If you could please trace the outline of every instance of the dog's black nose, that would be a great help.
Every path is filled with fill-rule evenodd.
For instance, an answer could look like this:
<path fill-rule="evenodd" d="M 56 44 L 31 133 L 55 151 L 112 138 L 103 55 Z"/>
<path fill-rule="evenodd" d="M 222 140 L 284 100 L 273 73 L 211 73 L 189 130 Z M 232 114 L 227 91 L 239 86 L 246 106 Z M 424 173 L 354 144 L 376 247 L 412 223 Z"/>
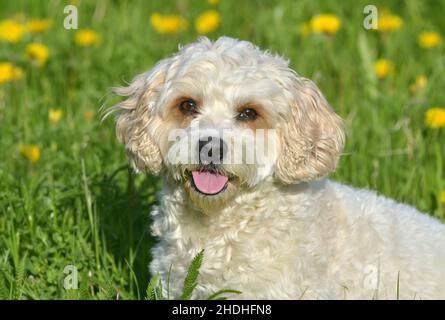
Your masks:
<path fill-rule="evenodd" d="M 227 149 L 227 145 L 221 138 L 208 136 L 207 139 L 201 138 L 198 142 L 199 158 L 199 162 L 204 165 L 215 164 L 221 164 Z"/>

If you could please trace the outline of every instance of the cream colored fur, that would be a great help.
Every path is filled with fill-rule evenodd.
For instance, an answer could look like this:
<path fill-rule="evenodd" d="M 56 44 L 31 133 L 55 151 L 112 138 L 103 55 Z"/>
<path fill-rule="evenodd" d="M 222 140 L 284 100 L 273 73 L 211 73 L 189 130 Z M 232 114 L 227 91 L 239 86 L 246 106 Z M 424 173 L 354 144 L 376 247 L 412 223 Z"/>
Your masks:
<path fill-rule="evenodd" d="M 344 138 L 341 120 L 332 110 L 314 83 L 298 75 L 288 67 L 288 60 L 262 50 L 247 42 L 224 37 L 212 42 L 206 38 L 184 47 L 177 54 L 163 60 L 150 71 L 137 77 L 127 88 L 116 89 L 117 93 L 129 98 L 112 109 L 117 112 L 117 135 L 125 145 L 131 163 L 136 171 L 160 172 L 164 181 L 158 205 L 152 212 L 153 222 L 152 231 L 160 240 L 153 250 L 152 273 L 160 272 L 165 288 L 170 267 L 171 271 L 170 289 L 173 297 L 179 297 L 187 268 L 191 260 L 201 249 L 206 249 L 195 298 L 204 298 L 217 290 L 229 288 L 242 291 L 241 295 L 233 298 L 262 299 L 395 299 L 398 291 L 401 299 L 445 299 L 445 226 L 413 208 L 379 196 L 370 191 L 354 189 L 322 178 L 336 167 L 343 145 Z M 258 165 L 221 165 L 223 171 L 236 177 L 222 193 L 214 196 L 202 195 L 191 187 L 186 172 L 197 167 L 190 164 L 174 164 L 167 156 L 169 150 L 178 144 L 167 139 L 170 131 L 180 126 L 169 119 L 167 107 L 180 96 L 194 96 L 202 101 L 202 109 L 196 119 L 204 128 L 230 128 L 237 132 L 239 126 L 234 119 L 235 107 L 253 100 L 265 108 L 270 124 L 279 132 L 274 151 L 260 171 Z M 193 130 L 191 125 L 184 130 Z"/>

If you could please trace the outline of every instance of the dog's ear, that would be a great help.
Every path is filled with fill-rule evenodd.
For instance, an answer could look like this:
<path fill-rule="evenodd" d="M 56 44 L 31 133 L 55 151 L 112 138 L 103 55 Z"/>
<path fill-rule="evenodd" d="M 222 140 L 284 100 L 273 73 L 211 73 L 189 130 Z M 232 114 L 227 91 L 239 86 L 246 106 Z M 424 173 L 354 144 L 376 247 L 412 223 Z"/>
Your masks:
<path fill-rule="evenodd" d="M 151 70 L 134 78 L 128 87 L 120 87 L 112 90 L 117 94 L 128 98 L 112 108 L 112 111 L 117 111 L 116 124 L 116 133 L 118 138 L 125 146 L 126 151 L 130 164 L 136 172 L 147 171 L 156 174 L 161 170 L 162 163 L 162 159 L 159 148 L 153 137 L 154 124 L 156 121 L 153 110 L 158 100 L 160 92 L 165 81 L 165 76 L 168 66 L 168 60 L 164 60 L 160 62 Z"/>
<path fill-rule="evenodd" d="M 279 129 L 280 145 L 281 149 L 277 161 L 275 174 L 282 182 L 287 184 L 314 180 L 325 176 L 335 169 L 344 145 L 344 133 L 342 120 L 332 109 L 316 85 L 311 81 L 299 76 L 292 72 L 286 94 L 289 100 L 290 114 Z"/>

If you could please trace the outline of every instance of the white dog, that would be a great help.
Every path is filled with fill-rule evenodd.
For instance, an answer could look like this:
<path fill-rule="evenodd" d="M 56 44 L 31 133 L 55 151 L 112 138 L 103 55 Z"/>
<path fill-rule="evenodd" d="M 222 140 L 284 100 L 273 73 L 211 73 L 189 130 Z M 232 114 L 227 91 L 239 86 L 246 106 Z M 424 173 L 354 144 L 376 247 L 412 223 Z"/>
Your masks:
<path fill-rule="evenodd" d="M 205 249 L 204 260 L 194 298 L 204 298 L 221 289 L 237 289 L 243 293 L 232 298 L 255 299 L 420 299 L 445 298 L 445 225 L 407 205 L 399 204 L 369 191 L 354 189 L 322 178 L 335 169 L 344 144 L 342 121 L 333 111 L 315 84 L 300 76 L 288 67 L 288 61 L 277 55 L 262 51 L 249 42 L 223 37 L 214 42 L 205 38 L 181 48 L 177 54 L 161 61 L 151 70 L 136 77 L 130 86 L 116 89 L 117 93 L 128 98 L 112 109 L 117 112 L 117 136 L 124 144 L 130 161 L 135 170 L 161 174 L 165 180 L 158 205 L 153 211 L 153 232 L 160 240 L 153 250 L 152 273 L 158 272 L 166 285 L 170 269 L 170 294 L 179 298 L 187 269 L 192 259 L 201 249 Z M 266 155 L 248 163 L 244 151 L 258 148 L 258 141 L 266 141 Z M 250 133 L 260 131 L 271 139 L 251 139 Z M 223 160 L 236 156 L 241 162 Z M 246 148 L 235 148 L 236 142 Z"/>

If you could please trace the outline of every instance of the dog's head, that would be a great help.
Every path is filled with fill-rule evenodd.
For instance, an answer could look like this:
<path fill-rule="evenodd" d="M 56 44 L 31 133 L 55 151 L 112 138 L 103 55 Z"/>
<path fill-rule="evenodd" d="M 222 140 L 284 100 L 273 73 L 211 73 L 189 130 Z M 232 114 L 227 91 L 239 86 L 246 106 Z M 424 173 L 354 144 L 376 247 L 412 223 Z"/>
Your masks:
<path fill-rule="evenodd" d="M 223 37 L 214 42 L 203 37 L 197 42 L 181 48 L 175 55 L 161 61 L 151 70 L 136 77 L 129 86 L 116 89 L 117 94 L 129 97 L 114 108 L 117 112 L 117 136 L 124 143 L 130 162 L 135 170 L 156 173 L 163 171 L 184 189 L 194 203 L 204 208 L 222 206 L 244 189 L 254 188 L 265 179 L 287 184 L 319 179 L 334 169 L 343 147 L 344 137 L 341 120 L 333 111 L 315 84 L 309 80 L 301 77 L 288 67 L 288 61 L 276 55 L 263 51 L 249 42 Z"/>

